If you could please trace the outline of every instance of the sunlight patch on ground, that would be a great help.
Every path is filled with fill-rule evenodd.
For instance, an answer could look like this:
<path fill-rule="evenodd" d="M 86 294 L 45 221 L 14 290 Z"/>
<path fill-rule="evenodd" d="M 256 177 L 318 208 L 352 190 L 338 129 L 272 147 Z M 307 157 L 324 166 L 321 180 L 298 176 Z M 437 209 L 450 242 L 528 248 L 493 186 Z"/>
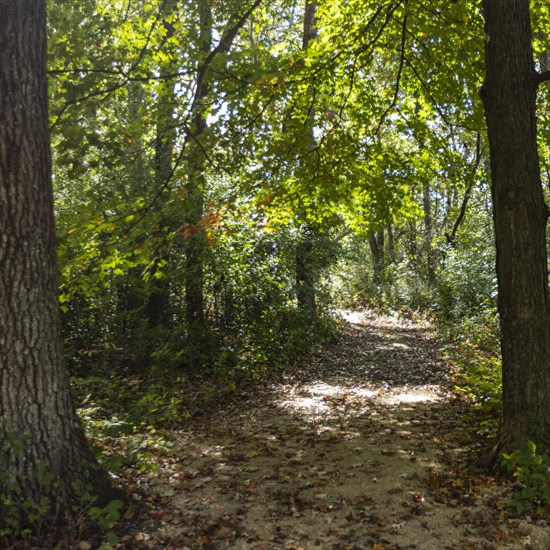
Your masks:
<path fill-rule="evenodd" d="M 375 390 L 363 387 L 355 387 L 351 388 L 322 382 L 305 385 L 297 392 L 292 392 L 290 397 L 279 402 L 279 406 L 284 409 L 289 409 L 304 416 L 311 416 L 315 417 L 328 414 L 337 406 L 353 405 L 359 415 L 361 412 L 361 401 L 366 409 L 375 402 L 390 406 L 402 404 L 409 404 L 441 401 L 443 397 L 438 392 L 440 386 L 432 385 L 418 387 L 398 386 L 386 389 L 379 389 Z"/>
<path fill-rule="evenodd" d="M 397 387 L 391 392 L 382 394 L 379 399 L 385 404 L 392 405 L 397 405 L 403 403 L 420 403 L 441 401 L 443 398 L 438 392 L 439 386 L 425 386 L 417 388 L 401 388 Z"/>
<path fill-rule="evenodd" d="M 316 398 L 296 397 L 295 399 L 287 400 L 280 403 L 283 408 L 288 408 L 300 413 L 318 415 L 331 409 L 328 404 L 323 402 L 320 398 Z"/>
<path fill-rule="evenodd" d="M 392 344 L 391 345 L 390 347 L 394 349 L 402 349 L 407 350 L 411 349 L 410 346 L 400 342 L 396 342 Z"/>
<path fill-rule="evenodd" d="M 364 388 L 347 388 L 322 382 L 302 386 L 299 392 L 293 393 L 289 399 L 282 400 L 278 405 L 285 409 L 290 409 L 306 416 L 316 416 L 328 413 L 334 406 L 336 402 L 344 401 L 348 399 L 356 400 L 364 400 L 365 404 L 379 392 Z"/>
<path fill-rule="evenodd" d="M 347 310 L 340 310 L 340 314 L 342 315 L 343 319 L 351 324 L 360 324 L 364 322 L 364 318 L 365 316 L 364 312 Z"/>

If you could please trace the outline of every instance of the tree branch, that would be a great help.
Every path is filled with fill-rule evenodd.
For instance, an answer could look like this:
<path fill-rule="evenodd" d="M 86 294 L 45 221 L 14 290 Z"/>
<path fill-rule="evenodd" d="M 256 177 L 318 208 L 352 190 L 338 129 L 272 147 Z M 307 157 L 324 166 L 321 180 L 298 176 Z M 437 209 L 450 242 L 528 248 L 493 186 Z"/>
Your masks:
<path fill-rule="evenodd" d="M 192 102 L 191 111 L 195 112 L 198 104 L 203 98 L 200 96 L 204 95 L 203 85 L 210 66 L 218 54 L 223 54 L 229 52 L 235 38 L 240 30 L 257 7 L 261 4 L 263 0 L 255 0 L 252 6 L 241 17 L 237 19 L 238 15 L 233 15 L 229 20 L 222 36 L 217 46 L 213 49 L 209 53 L 202 64 L 198 68 L 197 74 L 196 91 Z"/>
<path fill-rule="evenodd" d="M 448 244 L 454 248 L 457 233 L 465 217 L 468 205 L 475 182 L 475 175 L 480 164 L 482 151 L 481 150 L 481 135 L 478 131 L 476 138 L 476 145 L 475 158 L 472 170 L 472 178 L 467 186 L 460 209 L 459 214 L 452 229 L 451 233 L 446 235 Z"/>
<path fill-rule="evenodd" d="M 405 51 L 407 28 L 407 12 L 405 12 L 402 23 L 402 29 L 400 53 L 400 58 L 398 70 L 396 78 L 396 82 L 393 100 L 388 108 L 384 112 L 381 117 L 378 124 L 376 132 L 378 134 L 386 117 L 391 110 L 396 106 L 399 94 L 401 78 L 403 70 L 405 59 Z"/>
<path fill-rule="evenodd" d="M 537 86 L 542 83 L 546 81 L 550 81 L 550 69 L 549 71 L 545 71 L 540 73 L 536 73 L 534 76 L 534 82 L 535 86 Z"/>

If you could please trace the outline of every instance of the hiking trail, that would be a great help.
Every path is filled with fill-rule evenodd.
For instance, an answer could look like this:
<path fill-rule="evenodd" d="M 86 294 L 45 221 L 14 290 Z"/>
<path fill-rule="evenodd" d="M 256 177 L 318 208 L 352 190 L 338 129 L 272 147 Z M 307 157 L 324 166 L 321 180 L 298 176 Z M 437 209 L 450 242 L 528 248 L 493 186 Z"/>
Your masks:
<path fill-rule="evenodd" d="M 355 312 L 343 312 L 347 323 L 340 340 L 288 371 L 280 382 L 260 385 L 199 418 L 194 418 L 173 434 L 174 453 L 160 460 L 157 471 L 142 474 L 134 488 L 137 495 L 147 501 L 146 518 L 142 512 L 121 540 L 124 547 L 174 550 L 193 549 L 307 550 L 472 549 L 548 549 L 548 527 L 544 521 L 511 518 L 508 513 L 509 485 L 471 468 L 482 443 L 475 430 L 477 419 L 468 402 L 453 392 L 449 366 L 444 362 L 437 342 L 428 328 L 391 318 Z"/>

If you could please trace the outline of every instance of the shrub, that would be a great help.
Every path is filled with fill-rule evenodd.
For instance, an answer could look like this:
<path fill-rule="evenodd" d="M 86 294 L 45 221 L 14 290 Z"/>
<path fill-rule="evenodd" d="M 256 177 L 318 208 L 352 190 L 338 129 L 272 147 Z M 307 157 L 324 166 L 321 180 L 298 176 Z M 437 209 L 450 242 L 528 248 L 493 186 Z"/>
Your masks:
<path fill-rule="evenodd" d="M 550 456 L 546 453 L 541 453 L 534 442 L 529 440 L 524 446 L 510 454 L 503 454 L 504 464 L 518 481 L 512 502 L 518 513 L 534 510 L 538 513 L 550 513 Z"/>

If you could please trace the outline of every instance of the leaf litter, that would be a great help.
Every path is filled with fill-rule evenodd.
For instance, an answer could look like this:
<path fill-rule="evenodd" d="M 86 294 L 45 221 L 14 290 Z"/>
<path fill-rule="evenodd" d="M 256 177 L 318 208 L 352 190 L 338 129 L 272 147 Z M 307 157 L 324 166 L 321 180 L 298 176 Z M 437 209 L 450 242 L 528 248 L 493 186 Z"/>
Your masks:
<path fill-rule="evenodd" d="M 514 519 L 508 512 L 510 484 L 472 467 L 484 443 L 476 433 L 476 412 L 452 390 L 448 365 L 443 362 L 436 339 L 428 328 L 391 318 L 353 312 L 342 312 L 348 322 L 339 341 L 285 373 L 279 381 L 261 384 L 199 417 L 189 420 L 173 434 L 174 453 L 160 458 L 157 471 L 129 475 L 129 487 L 145 505 L 141 513 L 127 517 L 128 526 L 117 547 L 178 550 L 195 549 L 292 550 L 507 549 L 547 549 L 550 544 L 546 522 L 529 518 Z"/>

